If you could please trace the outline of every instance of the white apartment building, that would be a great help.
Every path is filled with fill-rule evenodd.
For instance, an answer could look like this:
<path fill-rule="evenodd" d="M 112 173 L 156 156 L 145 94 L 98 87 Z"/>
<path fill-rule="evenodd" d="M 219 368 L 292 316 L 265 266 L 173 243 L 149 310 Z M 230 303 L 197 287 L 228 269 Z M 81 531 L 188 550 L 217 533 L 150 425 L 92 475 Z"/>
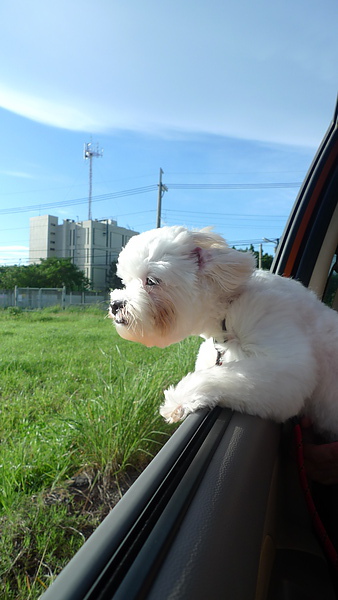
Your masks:
<path fill-rule="evenodd" d="M 30 230 L 29 263 L 39 263 L 41 259 L 45 259 L 53 256 L 66 258 L 70 257 L 75 265 L 82 270 L 91 282 L 94 290 L 103 290 L 107 288 L 111 263 L 116 260 L 121 249 L 133 235 L 137 235 L 135 231 L 118 226 L 116 221 L 110 219 L 104 220 L 89 220 L 78 222 L 67 219 L 60 224 L 57 217 L 50 215 L 44 215 L 30 218 Z"/>

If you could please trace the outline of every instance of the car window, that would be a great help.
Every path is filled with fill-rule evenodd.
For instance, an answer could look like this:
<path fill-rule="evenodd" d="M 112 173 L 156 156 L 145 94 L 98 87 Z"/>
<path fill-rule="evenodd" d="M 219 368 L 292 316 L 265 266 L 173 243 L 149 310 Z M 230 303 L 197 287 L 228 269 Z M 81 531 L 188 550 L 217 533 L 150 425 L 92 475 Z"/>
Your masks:
<path fill-rule="evenodd" d="M 332 261 L 330 270 L 326 286 L 323 297 L 323 302 L 334 309 L 338 311 L 338 257 L 337 251 Z"/>

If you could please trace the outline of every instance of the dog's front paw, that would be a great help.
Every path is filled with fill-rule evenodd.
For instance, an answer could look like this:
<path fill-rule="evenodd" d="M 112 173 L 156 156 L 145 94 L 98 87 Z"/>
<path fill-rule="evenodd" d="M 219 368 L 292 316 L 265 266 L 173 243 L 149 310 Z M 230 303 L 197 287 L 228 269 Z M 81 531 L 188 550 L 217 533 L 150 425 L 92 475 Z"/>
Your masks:
<path fill-rule="evenodd" d="M 187 414 L 187 407 L 185 407 L 176 393 L 175 389 L 172 385 L 169 389 L 164 392 L 165 398 L 165 402 L 160 408 L 160 413 L 168 423 L 175 423 L 179 421 L 184 419 Z"/>

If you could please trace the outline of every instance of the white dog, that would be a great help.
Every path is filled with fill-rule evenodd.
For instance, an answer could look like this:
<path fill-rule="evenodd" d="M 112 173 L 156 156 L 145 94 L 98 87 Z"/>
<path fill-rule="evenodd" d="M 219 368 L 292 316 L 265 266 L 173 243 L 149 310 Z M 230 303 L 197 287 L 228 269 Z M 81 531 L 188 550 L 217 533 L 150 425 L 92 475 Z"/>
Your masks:
<path fill-rule="evenodd" d="M 218 405 L 281 422 L 301 413 L 309 416 L 321 432 L 338 434 L 338 395 L 337 378 L 338 356 L 338 315 L 319 301 L 315 295 L 298 282 L 255 269 L 255 259 L 250 253 L 237 251 L 229 247 L 223 238 L 207 229 L 194 232 L 180 226 L 158 228 L 132 237 L 119 256 L 117 272 L 126 288 L 111 292 L 110 314 L 115 322 L 118 333 L 124 338 L 150 346 L 164 347 L 193 335 L 201 336 L 207 340 L 201 345 L 196 364 L 196 370 L 185 377 L 175 386 L 165 391 L 165 402 L 159 411 L 168 422 L 176 422 L 198 408 Z"/>

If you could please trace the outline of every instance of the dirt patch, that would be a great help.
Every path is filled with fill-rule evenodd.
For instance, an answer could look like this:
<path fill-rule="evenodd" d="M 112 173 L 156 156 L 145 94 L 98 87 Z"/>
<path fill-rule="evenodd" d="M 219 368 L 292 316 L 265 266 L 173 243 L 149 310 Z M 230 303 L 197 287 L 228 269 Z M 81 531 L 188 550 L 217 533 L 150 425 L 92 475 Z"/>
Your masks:
<path fill-rule="evenodd" d="M 39 597 L 82 545 L 119 501 L 138 477 L 139 471 L 131 468 L 125 472 L 114 476 L 106 475 L 90 469 L 84 470 L 59 486 L 30 497 L 9 520 L 5 515 L 0 520 L 0 533 L 2 544 L 2 550 L 0 554 L 0 597 L 16 600 L 29 596 L 33 600 Z"/>
<path fill-rule="evenodd" d="M 82 471 L 60 486 L 47 491 L 43 495 L 43 501 L 45 505 L 57 505 L 63 504 L 68 506 L 70 514 L 80 514 L 87 517 L 85 529 L 81 528 L 83 534 L 87 539 L 99 522 L 103 520 L 114 507 L 138 477 L 140 473 L 136 470 L 131 468 L 127 471 L 114 477 L 103 475 L 90 469 Z"/>

